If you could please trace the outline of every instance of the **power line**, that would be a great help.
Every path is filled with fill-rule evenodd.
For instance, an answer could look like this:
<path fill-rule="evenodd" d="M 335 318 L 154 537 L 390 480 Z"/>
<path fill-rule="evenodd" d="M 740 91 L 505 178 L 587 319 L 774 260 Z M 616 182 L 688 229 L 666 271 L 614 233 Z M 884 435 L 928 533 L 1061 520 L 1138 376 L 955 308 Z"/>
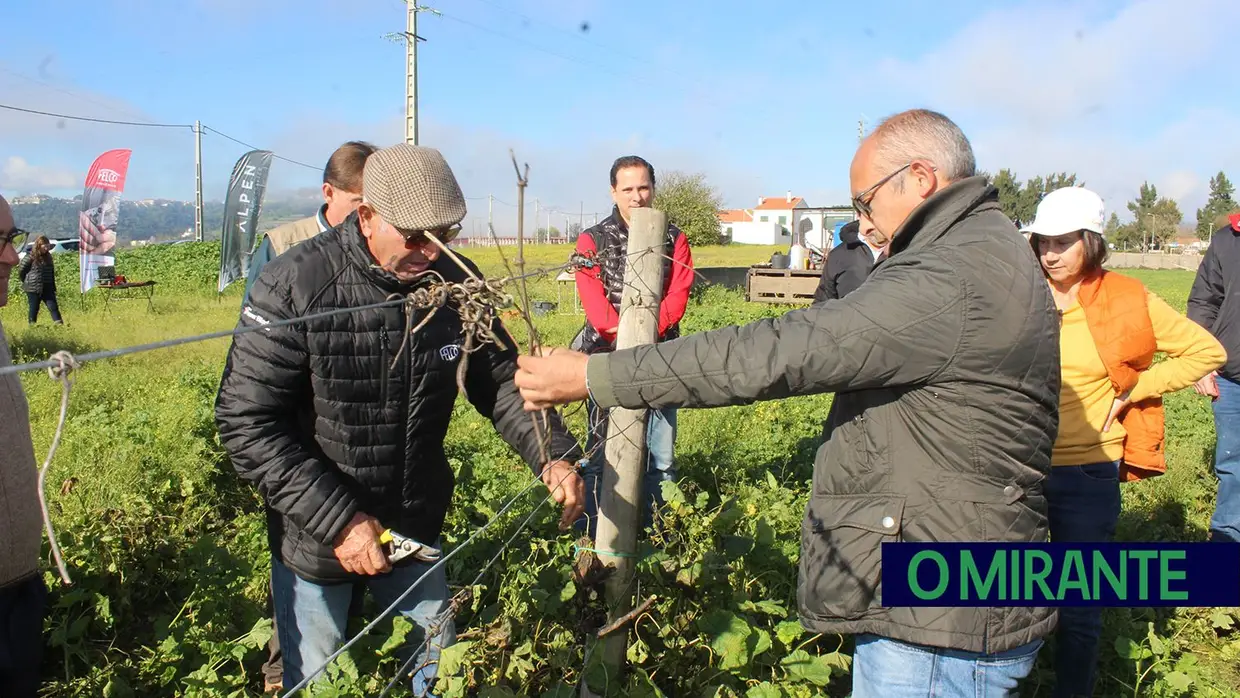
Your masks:
<path fill-rule="evenodd" d="M 4 104 L 0 104 L 0 108 L 15 111 L 64 119 L 119 125 L 146 127 L 173 128 L 182 128 L 193 129 L 192 124 L 176 124 L 124 121 L 62 114 L 31 109 Z"/>
<path fill-rule="evenodd" d="M 516 16 L 528 23 L 540 24 L 555 31 L 603 50 L 612 55 L 618 55 L 649 64 L 654 65 L 647 59 L 586 38 L 580 33 L 558 26 L 546 21 L 536 19 L 491 0 L 475 0 L 481 3 Z"/>
<path fill-rule="evenodd" d="M 600 69 L 621 77 L 626 77 L 614 69 L 605 65 L 585 60 L 551 50 L 534 43 L 525 40 L 490 28 L 473 22 L 440 12 L 439 16 L 480 30 L 514 42 L 522 44 L 533 49 L 565 60 Z"/>
<path fill-rule="evenodd" d="M 57 86 L 47 81 L 29 76 L 12 70 L 6 67 L 0 66 L 0 71 L 13 76 L 45 87 L 82 101 L 97 105 L 106 109 L 133 115 L 137 118 L 145 118 L 132 111 L 107 104 L 91 98 Z M 151 123 L 147 118 L 144 123 Z"/>
<path fill-rule="evenodd" d="M 251 145 L 208 126 L 204 124 L 203 129 L 211 132 L 233 142 L 253 150 L 259 150 L 256 146 Z M 273 153 L 272 157 L 316 171 L 321 171 L 321 168 L 317 167 Z"/>
<path fill-rule="evenodd" d="M 145 127 L 174 128 L 182 128 L 193 129 L 193 124 L 176 124 L 126 121 L 64 114 L 32 109 L 4 104 L 0 104 L 0 108 L 20 112 L 70 120 L 119 125 Z M 235 143 L 254 150 L 260 149 L 244 142 L 207 125 L 203 123 L 202 128 Z M 319 172 L 321 168 L 274 153 L 272 157 Z"/>

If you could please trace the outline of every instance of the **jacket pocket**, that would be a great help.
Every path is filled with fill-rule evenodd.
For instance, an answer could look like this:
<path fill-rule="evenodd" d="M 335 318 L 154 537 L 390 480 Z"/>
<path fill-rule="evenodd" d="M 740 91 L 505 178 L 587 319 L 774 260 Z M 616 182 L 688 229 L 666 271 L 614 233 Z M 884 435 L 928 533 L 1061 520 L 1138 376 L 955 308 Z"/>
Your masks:
<path fill-rule="evenodd" d="M 904 495 L 875 494 L 871 495 L 813 495 L 802 530 L 803 554 L 800 563 L 799 604 L 803 612 L 810 616 L 847 619 L 858 618 L 881 604 L 881 543 L 900 541 L 905 503 Z"/>

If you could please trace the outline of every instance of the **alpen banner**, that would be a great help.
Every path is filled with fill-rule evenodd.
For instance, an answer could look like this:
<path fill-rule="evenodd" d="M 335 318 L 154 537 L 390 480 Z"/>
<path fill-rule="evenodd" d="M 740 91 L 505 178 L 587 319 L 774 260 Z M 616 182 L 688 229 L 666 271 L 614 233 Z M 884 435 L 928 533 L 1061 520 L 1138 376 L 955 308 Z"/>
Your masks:
<path fill-rule="evenodd" d="M 218 289 L 221 293 L 230 283 L 248 276 L 251 256 L 254 250 L 254 242 L 272 156 L 271 151 L 255 150 L 243 155 L 233 168 L 224 209 Z"/>
<path fill-rule="evenodd" d="M 131 153 L 130 149 L 118 149 L 105 152 L 94 161 L 87 174 L 79 219 L 80 257 L 80 287 L 83 294 L 95 285 L 99 266 L 114 266 L 114 250 L 117 241 L 116 230 L 118 224 L 120 200 L 123 190 Z"/>

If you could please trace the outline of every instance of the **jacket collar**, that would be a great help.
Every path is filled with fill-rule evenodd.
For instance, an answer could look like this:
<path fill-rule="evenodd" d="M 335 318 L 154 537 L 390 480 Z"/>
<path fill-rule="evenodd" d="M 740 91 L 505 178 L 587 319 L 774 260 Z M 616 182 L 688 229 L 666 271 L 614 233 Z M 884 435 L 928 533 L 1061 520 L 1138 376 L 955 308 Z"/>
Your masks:
<path fill-rule="evenodd" d="M 423 276 L 413 281 L 407 282 L 401 281 L 394 275 L 381 267 L 370 252 L 366 239 L 361 233 L 358 221 L 358 215 L 355 211 L 333 230 L 339 236 L 349 264 L 359 268 L 367 279 L 380 289 L 388 293 L 406 293 L 429 280 L 427 276 Z M 445 263 L 445 257 L 441 255 L 429 269 L 438 272 L 450 281 L 456 278 L 447 273 L 446 265 L 454 264 L 449 260 Z"/>
<path fill-rule="evenodd" d="M 316 216 L 316 220 L 320 233 L 324 232 L 331 228 L 332 226 L 328 224 L 326 217 L 327 204 L 322 204 Z"/>
<path fill-rule="evenodd" d="M 894 234 L 889 250 L 889 258 L 906 249 L 917 249 L 933 243 L 943 237 L 949 229 L 967 215 L 987 204 L 997 206 L 998 192 L 995 187 L 987 183 L 985 177 L 981 175 L 967 178 L 951 184 L 922 202 L 909 216 Z"/>
<path fill-rule="evenodd" d="M 609 217 L 612 223 L 621 234 L 627 235 L 628 231 L 627 224 L 619 211 L 617 206 L 613 204 L 611 215 Z"/>

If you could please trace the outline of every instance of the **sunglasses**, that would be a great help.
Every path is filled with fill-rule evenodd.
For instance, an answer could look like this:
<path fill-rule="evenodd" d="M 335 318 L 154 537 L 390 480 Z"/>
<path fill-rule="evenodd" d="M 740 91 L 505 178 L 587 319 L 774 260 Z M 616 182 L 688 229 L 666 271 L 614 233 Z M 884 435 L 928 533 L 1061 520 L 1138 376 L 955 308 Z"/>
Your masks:
<path fill-rule="evenodd" d="M 30 233 L 20 228 L 15 227 L 9 231 L 4 233 L 0 233 L 0 250 L 9 244 L 13 244 L 15 248 L 20 248 Z"/>
<path fill-rule="evenodd" d="M 879 189 L 890 180 L 911 166 L 912 162 L 909 162 L 881 179 L 869 188 L 852 198 L 852 203 L 855 211 L 869 219 L 873 213 L 870 204 Z"/>
<path fill-rule="evenodd" d="M 428 237 L 433 237 L 441 243 L 446 244 L 454 239 L 461 231 L 461 225 L 456 225 L 448 227 L 426 230 L 405 230 L 396 228 L 397 232 L 404 238 L 406 249 L 413 249 L 430 244 Z"/>

